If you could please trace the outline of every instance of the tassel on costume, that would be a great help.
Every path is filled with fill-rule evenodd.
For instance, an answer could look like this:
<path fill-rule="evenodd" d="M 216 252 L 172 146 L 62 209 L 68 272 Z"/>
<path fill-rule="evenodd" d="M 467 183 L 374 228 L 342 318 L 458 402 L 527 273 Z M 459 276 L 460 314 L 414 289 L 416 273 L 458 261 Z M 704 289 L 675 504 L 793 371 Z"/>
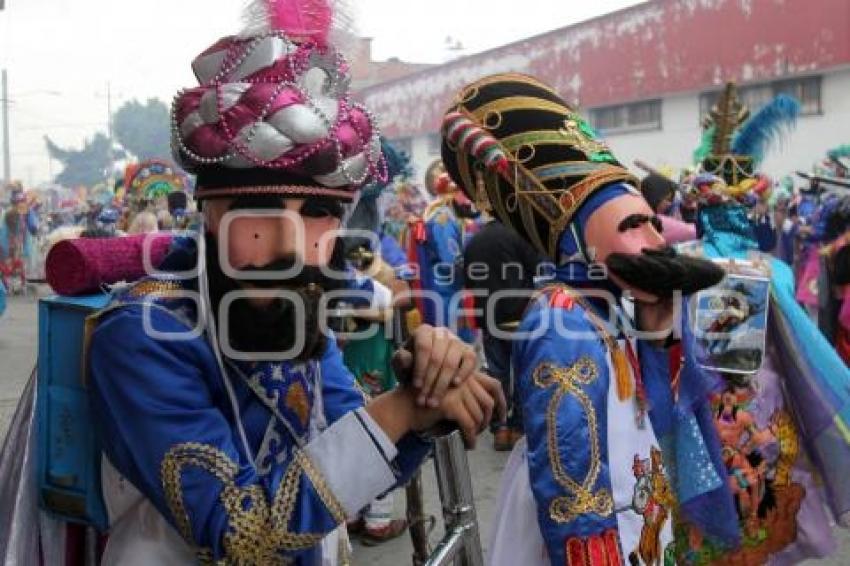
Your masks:
<path fill-rule="evenodd" d="M 612 356 L 615 372 L 618 400 L 625 401 L 632 397 L 633 393 L 632 380 L 631 374 L 629 370 L 629 363 L 623 350 L 617 346 L 613 346 Z"/>

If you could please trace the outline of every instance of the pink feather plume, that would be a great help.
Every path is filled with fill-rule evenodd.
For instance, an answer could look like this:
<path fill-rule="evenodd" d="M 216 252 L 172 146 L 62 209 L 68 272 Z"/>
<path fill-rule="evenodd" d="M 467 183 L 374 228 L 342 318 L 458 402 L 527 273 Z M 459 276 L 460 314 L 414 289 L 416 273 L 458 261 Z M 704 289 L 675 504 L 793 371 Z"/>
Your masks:
<path fill-rule="evenodd" d="M 313 42 L 323 46 L 327 45 L 330 32 L 333 23 L 334 15 L 329 0 L 255 0 L 246 10 L 247 28 L 242 35 L 251 35 L 271 31 L 281 31 L 293 40 L 304 42 Z"/>

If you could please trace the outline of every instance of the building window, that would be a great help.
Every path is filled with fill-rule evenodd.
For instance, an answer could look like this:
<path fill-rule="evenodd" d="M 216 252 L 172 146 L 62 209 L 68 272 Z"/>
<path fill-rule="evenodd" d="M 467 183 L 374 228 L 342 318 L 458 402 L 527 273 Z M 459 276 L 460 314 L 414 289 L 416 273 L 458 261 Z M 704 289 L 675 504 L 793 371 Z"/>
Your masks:
<path fill-rule="evenodd" d="M 592 126 L 603 134 L 622 133 L 632 131 L 661 129 L 661 100 L 652 100 L 628 104 L 592 109 L 590 113 Z"/>
<path fill-rule="evenodd" d="M 738 92 L 740 100 L 749 108 L 751 115 L 759 111 L 779 94 L 785 94 L 793 96 L 801 103 L 801 115 L 816 115 L 822 113 L 821 100 L 821 76 L 785 80 L 768 83 L 739 87 Z M 703 119 L 717 102 L 722 91 L 712 91 L 700 94 L 700 118 Z"/>
<path fill-rule="evenodd" d="M 775 94 L 787 94 L 793 96 L 800 102 L 802 115 L 817 115 L 822 113 L 821 100 L 821 76 L 793 80 L 781 81 L 774 83 L 774 88 Z"/>

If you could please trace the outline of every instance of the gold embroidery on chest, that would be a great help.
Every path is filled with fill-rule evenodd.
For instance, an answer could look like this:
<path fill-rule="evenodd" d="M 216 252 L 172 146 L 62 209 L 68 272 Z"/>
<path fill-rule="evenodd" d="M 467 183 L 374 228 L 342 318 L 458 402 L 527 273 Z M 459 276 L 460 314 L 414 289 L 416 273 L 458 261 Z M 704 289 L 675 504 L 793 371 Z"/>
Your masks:
<path fill-rule="evenodd" d="M 608 489 L 600 489 L 594 493 L 593 489 L 599 476 L 602 464 L 598 425 L 596 412 L 590 399 L 581 387 L 594 383 L 598 376 L 598 369 L 595 362 L 587 356 L 583 356 L 573 365 L 567 368 L 548 363 L 541 363 L 533 373 L 534 384 L 540 388 L 557 387 L 546 410 L 548 456 L 555 481 L 571 495 L 554 498 L 549 507 L 550 516 L 555 522 L 564 523 L 571 522 L 581 515 L 592 513 L 602 516 L 609 516 L 613 511 L 613 497 Z M 586 477 L 580 483 L 570 476 L 564 467 L 558 445 L 557 413 L 565 395 L 572 395 L 584 411 L 589 431 L 590 449 L 590 463 Z"/>
<path fill-rule="evenodd" d="M 187 542 L 194 545 L 191 521 L 184 503 L 182 475 L 188 468 L 197 468 L 215 477 L 223 487 L 220 498 L 228 519 L 229 527 L 223 541 L 228 563 L 245 564 L 286 564 L 290 561 L 282 553 L 307 549 L 317 545 L 327 533 L 296 533 L 289 530 L 303 474 L 312 485 L 336 522 L 341 523 L 345 520 L 345 511 L 333 494 L 319 471 L 308 457 L 298 450 L 294 451 L 294 459 L 287 468 L 271 504 L 259 484 L 240 488 L 234 481 L 239 468 L 227 455 L 213 446 L 196 443 L 184 443 L 171 448 L 161 463 L 161 477 L 167 502 L 181 534 Z M 209 549 L 197 549 L 198 559 L 205 563 L 212 562 Z"/>

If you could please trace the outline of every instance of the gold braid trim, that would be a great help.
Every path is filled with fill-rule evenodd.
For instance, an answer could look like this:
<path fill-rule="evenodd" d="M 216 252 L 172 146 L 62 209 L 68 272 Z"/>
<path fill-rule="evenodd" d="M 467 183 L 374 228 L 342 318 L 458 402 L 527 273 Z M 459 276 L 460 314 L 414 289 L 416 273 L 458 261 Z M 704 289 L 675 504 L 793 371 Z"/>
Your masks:
<path fill-rule="evenodd" d="M 555 481 L 571 494 L 567 496 L 557 497 L 552 500 L 549 507 L 550 518 L 559 524 L 574 521 L 578 516 L 593 513 L 604 517 L 612 514 L 614 506 L 612 494 L 606 489 L 601 489 L 594 493 L 593 489 L 601 470 L 601 452 L 596 412 L 590 399 L 581 387 L 592 383 L 598 378 L 598 369 L 595 362 L 589 356 L 584 356 L 567 369 L 550 363 L 542 363 L 533 371 L 533 381 L 537 387 L 546 388 L 555 385 L 557 389 L 550 401 L 546 412 L 548 456 Z M 566 394 L 570 394 L 578 401 L 585 413 L 590 439 L 590 465 L 586 476 L 581 483 L 570 477 L 563 465 L 558 445 L 557 413 Z"/>
<path fill-rule="evenodd" d="M 538 97 L 526 96 L 513 96 L 495 100 L 480 107 L 471 112 L 477 122 L 481 124 L 486 128 L 494 129 L 498 128 L 488 119 L 492 116 L 498 116 L 498 125 L 502 122 L 501 113 L 522 110 L 539 110 L 564 115 L 572 114 L 571 110 L 562 104 Z"/>
<path fill-rule="evenodd" d="M 183 288 L 178 282 L 174 281 L 148 280 L 144 280 L 135 284 L 129 291 L 129 296 L 136 298 L 145 297 L 151 295 L 161 295 L 167 298 L 170 293 L 183 290 Z"/>
<path fill-rule="evenodd" d="M 161 463 L 161 478 L 167 502 L 183 538 L 190 544 L 194 544 L 191 521 L 183 500 L 182 473 L 188 468 L 198 468 L 214 476 L 222 485 L 220 498 L 225 510 L 230 528 L 225 534 L 223 542 L 228 563 L 247 564 L 286 564 L 291 561 L 281 553 L 308 549 L 318 544 L 327 533 L 295 533 L 288 530 L 295 508 L 302 472 L 307 477 L 336 522 L 341 524 L 345 519 L 345 512 L 310 459 L 300 450 L 295 450 L 293 462 L 288 466 L 270 506 L 262 487 L 255 485 L 240 488 L 234 483 L 239 467 L 226 454 L 213 446 L 197 443 L 185 443 L 171 447 Z M 212 552 L 208 549 L 201 548 L 196 550 L 199 561 L 212 563 Z"/>

